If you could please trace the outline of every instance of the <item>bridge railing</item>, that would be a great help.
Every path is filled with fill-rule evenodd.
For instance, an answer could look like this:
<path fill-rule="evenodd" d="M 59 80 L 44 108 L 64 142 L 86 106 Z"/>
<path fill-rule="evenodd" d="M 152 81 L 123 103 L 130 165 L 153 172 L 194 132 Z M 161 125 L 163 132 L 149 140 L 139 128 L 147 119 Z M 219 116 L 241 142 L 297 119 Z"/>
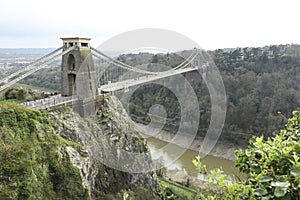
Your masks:
<path fill-rule="evenodd" d="M 73 102 L 75 100 L 77 100 L 73 98 L 75 97 L 63 97 L 59 95 L 55 96 L 53 96 L 49 98 L 41 99 L 38 100 L 25 102 L 21 103 L 21 105 L 28 107 L 35 110 L 46 109 L 52 107 L 61 105 Z"/>

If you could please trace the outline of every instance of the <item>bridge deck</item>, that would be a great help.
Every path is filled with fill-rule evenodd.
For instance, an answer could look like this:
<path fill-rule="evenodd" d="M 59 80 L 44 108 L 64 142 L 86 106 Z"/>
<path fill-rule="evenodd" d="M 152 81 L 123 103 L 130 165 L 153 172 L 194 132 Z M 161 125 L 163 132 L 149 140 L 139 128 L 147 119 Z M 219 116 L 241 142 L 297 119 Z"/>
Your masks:
<path fill-rule="evenodd" d="M 157 75 L 148 75 L 137 78 L 131 79 L 126 80 L 114 83 L 106 84 L 108 85 L 103 85 L 100 87 L 98 89 L 99 94 L 104 93 L 111 92 L 124 89 L 148 82 L 149 82 L 160 79 L 175 75 L 184 73 L 197 70 L 198 68 L 194 67 L 196 68 L 188 68 L 176 70 L 169 72 Z"/>
<path fill-rule="evenodd" d="M 54 96 L 47 98 L 33 101 L 25 102 L 24 102 L 20 104 L 35 110 L 46 109 L 52 107 L 61 105 L 70 103 L 74 100 L 72 96 L 70 97 L 63 97 L 59 95 L 55 96 Z"/>

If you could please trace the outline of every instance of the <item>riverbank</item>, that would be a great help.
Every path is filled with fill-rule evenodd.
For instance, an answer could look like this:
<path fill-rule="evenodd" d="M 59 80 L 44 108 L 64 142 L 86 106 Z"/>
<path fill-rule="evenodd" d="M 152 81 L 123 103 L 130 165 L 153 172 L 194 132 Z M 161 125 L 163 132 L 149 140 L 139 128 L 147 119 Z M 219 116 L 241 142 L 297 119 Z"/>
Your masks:
<path fill-rule="evenodd" d="M 227 159 L 233 161 L 237 160 L 236 159 L 234 152 L 235 150 L 239 149 L 243 149 L 244 147 L 239 146 L 228 141 L 218 141 L 212 150 L 208 155 L 210 155 L 216 157 Z M 169 143 L 173 143 L 172 140 L 174 136 L 174 134 L 168 132 L 163 130 L 159 130 L 152 127 L 149 131 L 149 127 L 145 125 L 137 123 L 135 123 L 135 126 L 138 131 L 142 133 L 143 138 L 153 137 Z M 195 151 L 199 152 L 201 145 L 203 144 L 204 138 L 195 138 L 189 148 L 189 149 Z M 185 136 L 179 136 L 182 137 L 182 140 L 188 139 L 183 137 Z M 176 144 L 176 145 L 181 146 L 180 144 Z"/>
<path fill-rule="evenodd" d="M 202 174 L 198 174 L 195 168 L 192 164 L 192 160 L 197 156 L 204 138 L 196 138 L 182 156 L 177 160 L 170 165 L 166 165 L 165 168 L 164 174 L 166 178 L 180 183 L 187 184 L 188 180 L 189 184 L 197 187 L 204 188 L 207 183 L 205 180 L 206 175 Z M 240 176 L 240 175 L 237 169 L 235 169 L 233 162 L 236 159 L 234 153 L 235 150 L 242 147 L 229 143 L 230 142 L 219 141 L 215 146 L 211 152 L 201 161 L 207 165 L 207 169 L 210 170 L 217 167 L 222 167 L 226 174 L 231 175 Z M 148 126 L 141 124 L 136 124 L 136 129 L 141 133 L 144 138 L 146 138 L 150 149 L 154 150 L 159 149 L 170 143 L 174 145 L 171 149 L 171 151 L 164 152 L 157 157 L 166 155 L 170 156 L 169 159 L 173 159 L 172 154 L 177 154 L 177 148 L 183 145 L 178 144 L 174 144 L 173 140 L 174 135 L 166 131 L 160 131 L 160 129 L 150 128 Z M 184 136 L 180 136 L 180 141 L 185 141 L 189 138 L 184 138 Z M 168 157 L 164 162 L 169 162 Z"/>

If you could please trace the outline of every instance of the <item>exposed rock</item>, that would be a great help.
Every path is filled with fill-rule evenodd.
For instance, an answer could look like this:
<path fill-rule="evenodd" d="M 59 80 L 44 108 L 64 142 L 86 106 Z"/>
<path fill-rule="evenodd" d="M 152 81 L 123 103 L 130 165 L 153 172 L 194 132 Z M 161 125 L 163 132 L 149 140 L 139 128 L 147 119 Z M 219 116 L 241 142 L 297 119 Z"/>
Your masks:
<path fill-rule="evenodd" d="M 139 173 L 130 173 L 119 170 L 126 169 L 133 171 L 138 167 L 149 167 L 152 163 L 151 157 L 145 141 L 134 128 L 134 124 L 131 120 L 120 102 L 114 97 L 105 97 L 95 118 L 82 118 L 78 115 L 74 113 L 68 108 L 64 108 L 50 112 L 51 117 L 55 122 L 53 126 L 56 132 L 66 139 L 80 144 L 79 148 L 67 147 L 66 150 L 73 165 L 79 169 L 84 185 L 88 190 L 91 197 L 102 197 L 108 193 L 116 194 L 122 189 L 134 191 L 141 188 L 151 193 L 154 198 L 159 192 L 159 188 L 155 172 Z M 128 152 L 137 153 L 145 153 L 145 159 L 137 160 L 133 163 L 124 159 Z"/>

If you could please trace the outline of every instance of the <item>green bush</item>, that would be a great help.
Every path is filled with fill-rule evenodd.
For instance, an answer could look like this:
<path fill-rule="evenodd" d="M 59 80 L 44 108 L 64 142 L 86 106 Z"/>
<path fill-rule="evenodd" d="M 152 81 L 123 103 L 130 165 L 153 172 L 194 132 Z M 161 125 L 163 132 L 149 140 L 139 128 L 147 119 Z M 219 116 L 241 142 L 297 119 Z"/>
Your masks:
<path fill-rule="evenodd" d="M 207 179 L 209 182 L 214 195 L 201 195 L 200 198 L 212 200 L 215 199 L 235 200 L 246 199 L 257 200 L 255 199 L 268 200 L 274 199 L 295 200 L 300 199 L 300 111 L 294 111 L 292 118 L 288 119 L 285 129 L 281 130 L 279 134 L 264 141 L 263 136 L 259 137 L 255 137 L 250 140 L 248 148 L 244 150 L 236 150 L 236 165 L 241 172 L 245 173 L 246 177 L 246 180 L 242 182 L 231 180 L 226 176 L 222 170 L 218 169 L 210 171 Z M 192 163 L 199 169 L 204 167 L 199 158 L 195 158 Z"/>
<path fill-rule="evenodd" d="M 25 100 L 28 94 L 27 90 L 23 89 L 18 89 L 10 88 L 12 89 L 8 89 L 5 93 L 4 95 L 5 99 L 12 99 L 21 100 Z"/>
<path fill-rule="evenodd" d="M 247 176 L 247 182 L 254 190 L 254 196 L 258 199 L 300 199 L 300 111 L 293 111 L 293 117 L 288 120 L 285 129 L 281 130 L 279 134 L 272 138 L 265 140 L 261 137 L 253 138 L 246 150 L 240 150 L 236 152 L 237 160 L 236 165 L 240 171 L 245 173 Z"/>

